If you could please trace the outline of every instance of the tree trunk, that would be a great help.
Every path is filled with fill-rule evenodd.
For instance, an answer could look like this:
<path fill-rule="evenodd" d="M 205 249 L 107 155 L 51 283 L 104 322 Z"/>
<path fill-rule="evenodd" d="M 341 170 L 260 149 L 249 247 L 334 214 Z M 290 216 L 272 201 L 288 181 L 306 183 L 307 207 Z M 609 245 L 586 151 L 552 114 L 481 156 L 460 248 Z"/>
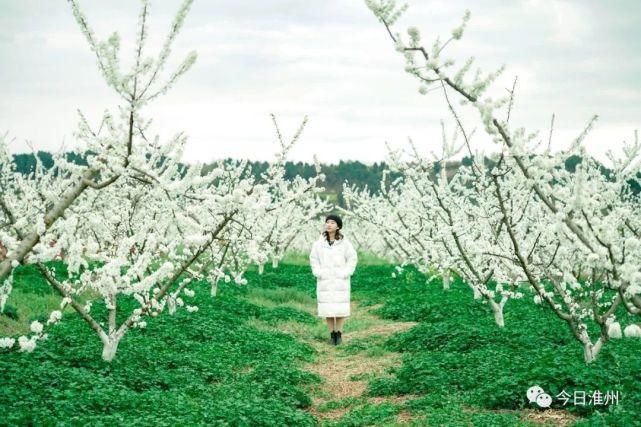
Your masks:
<path fill-rule="evenodd" d="M 109 301 L 108 312 L 108 319 L 109 325 L 108 332 L 110 336 L 115 333 L 116 329 L 116 324 L 117 304 L 117 300 L 115 295 L 112 294 L 108 296 Z"/>
<path fill-rule="evenodd" d="M 446 270 L 443 275 L 443 289 L 445 290 L 449 290 L 450 288 L 450 278 L 448 273 Z"/>
<path fill-rule="evenodd" d="M 174 296 L 175 295 L 169 295 L 167 298 L 168 313 L 171 315 L 174 315 L 176 311 L 176 300 Z"/>
<path fill-rule="evenodd" d="M 275 257 L 273 258 L 272 259 L 272 266 L 275 270 L 277 268 L 279 263 L 279 259 Z"/>
<path fill-rule="evenodd" d="M 596 360 L 604 342 L 602 336 L 594 345 L 588 340 L 583 342 L 584 350 L 584 360 L 586 364 L 589 364 Z"/>
<path fill-rule="evenodd" d="M 211 296 L 216 296 L 217 290 L 218 280 L 220 279 L 216 279 L 211 285 Z"/>
<path fill-rule="evenodd" d="M 117 296 L 112 294 L 108 296 L 109 303 L 108 308 L 108 335 L 104 334 L 101 338 L 103 345 L 103 351 L 102 356 L 103 360 L 110 362 L 115 356 L 120 338 L 122 335 L 117 334 L 116 327 L 117 301 Z"/>
<path fill-rule="evenodd" d="M 121 336 L 111 335 L 110 336 L 106 336 L 102 339 L 103 343 L 103 349 L 102 356 L 103 360 L 107 362 L 111 362 L 114 358 L 116 354 L 118 346 Z"/>
<path fill-rule="evenodd" d="M 497 303 L 493 300 L 489 300 L 490 304 L 491 307 L 494 314 L 496 324 L 500 327 L 505 327 L 503 312 L 504 303 Z"/>
<path fill-rule="evenodd" d="M 258 270 L 258 271 L 261 276 L 264 272 L 264 265 L 262 262 L 260 265 L 259 263 Z"/>

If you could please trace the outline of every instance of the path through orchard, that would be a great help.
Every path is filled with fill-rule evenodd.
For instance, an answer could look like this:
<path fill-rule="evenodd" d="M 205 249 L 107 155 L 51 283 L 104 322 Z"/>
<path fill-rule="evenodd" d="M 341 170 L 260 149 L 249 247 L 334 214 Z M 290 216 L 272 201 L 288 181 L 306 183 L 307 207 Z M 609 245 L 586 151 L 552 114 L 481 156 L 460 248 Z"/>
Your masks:
<path fill-rule="evenodd" d="M 369 325 L 365 328 L 341 334 L 344 342 L 336 346 L 316 341 L 311 342 L 318 352 L 317 361 L 304 367 L 309 370 L 318 374 L 323 380 L 319 387 L 312 390 L 313 402 L 310 412 L 321 420 L 337 420 L 349 411 L 367 403 L 378 404 L 389 402 L 398 404 L 415 397 L 414 395 L 406 395 L 402 397 L 365 397 L 369 377 L 388 374 L 391 369 L 401 364 L 401 357 L 399 353 L 382 350 L 380 346 L 387 337 L 396 332 L 404 331 L 416 325 L 416 322 L 394 322 L 384 320 L 370 313 L 372 310 L 381 306 L 362 307 L 358 302 L 352 302 L 352 318 L 356 318 L 359 322 Z M 410 415 L 402 411 L 398 416 L 398 422 Z"/>
<path fill-rule="evenodd" d="M 277 330 L 291 335 L 298 341 L 304 342 L 316 350 L 316 356 L 313 361 L 303 363 L 300 367 L 321 377 L 320 383 L 307 386 L 313 403 L 306 410 L 318 420 L 319 425 L 373 425 L 365 421 L 368 417 L 385 419 L 385 425 L 432 425 L 427 414 L 413 414 L 406 404 L 423 397 L 415 394 L 376 396 L 368 394 L 368 385 L 371 380 L 394 376 L 394 370 L 402 365 L 402 354 L 391 350 L 384 344 L 392 335 L 404 332 L 420 324 L 416 322 L 396 321 L 382 318 L 374 313 L 385 304 L 378 302 L 374 305 L 361 301 L 352 294 L 351 315 L 345 323 L 342 344 L 334 346 L 329 343 L 329 330 L 321 318 L 314 324 L 306 324 L 295 321 L 287 321 L 269 325 L 258 320 L 253 324 L 260 329 Z M 571 425 L 578 419 L 565 411 L 550 409 L 544 412 L 533 409 L 525 409 L 520 411 L 502 410 L 491 410 L 469 407 L 463 407 L 464 412 L 474 413 L 478 412 L 499 414 L 504 413 L 515 414 L 526 425 L 549 425 L 564 426 Z M 316 300 L 298 290 L 288 293 L 290 301 L 284 301 L 276 294 L 254 288 L 248 295 L 250 301 L 259 305 L 277 306 L 287 305 L 316 316 Z M 383 414 L 388 409 L 389 415 Z"/>
<path fill-rule="evenodd" d="M 387 402 L 399 404 L 417 396 L 407 394 L 401 397 L 370 397 L 365 395 L 369 378 L 391 375 L 390 370 L 401 365 L 401 354 L 383 349 L 383 342 L 394 333 L 404 331 L 416 325 L 416 322 L 396 322 L 380 318 L 371 312 L 383 305 L 364 306 L 359 301 L 351 300 L 351 316 L 347 319 L 342 336 L 343 342 L 336 346 L 329 343 L 329 330 L 321 320 L 316 326 L 303 325 L 298 322 L 281 322 L 277 327 L 280 331 L 290 334 L 313 347 L 317 353 L 315 360 L 300 366 L 305 370 L 316 373 L 323 381 L 308 388 L 312 398 L 312 406 L 307 410 L 320 421 L 330 421 L 338 420 L 350 411 L 360 408 L 368 404 L 378 405 Z M 316 315 L 315 301 L 310 300 L 306 304 L 295 307 Z M 398 414 L 399 423 L 409 417 L 409 413 L 403 411 Z M 270 330 L 274 326 L 256 325 Z"/>
<path fill-rule="evenodd" d="M 342 344 L 334 347 L 328 342 L 329 332 L 323 320 L 318 318 L 313 279 L 307 265 L 283 264 L 276 270 L 269 268 L 262 276 L 254 271 L 246 273 L 250 286 L 222 283 L 215 299 L 209 296 L 209 282 L 194 283 L 195 294 L 188 301 L 200 308 L 195 314 L 180 310 L 173 316 L 150 318 L 148 328 L 134 330 L 109 365 L 99 358 L 101 348 L 79 317 L 66 312 L 65 321 L 51 330 L 51 336 L 37 352 L 0 354 L 0 407 L 11 425 L 47 425 L 64 418 L 72 423 L 118 425 L 123 420 L 136 419 L 139 425 L 156 425 L 168 419 L 183 425 L 319 425 L 325 426 L 406 425 L 489 425 L 496 426 L 637 425 L 633 422 L 621 423 L 614 413 L 611 423 L 597 423 L 608 415 L 596 413 L 589 419 L 579 419 L 583 414 L 555 408 L 541 409 L 524 403 L 527 387 L 533 384 L 586 384 L 599 383 L 611 390 L 619 384 L 634 410 L 637 389 L 634 381 L 638 351 L 632 346 L 618 366 L 600 365 L 598 370 L 587 369 L 569 344 L 559 349 L 559 343 L 572 342 L 566 330 L 554 331 L 555 323 L 548 324 L 544 314 L 520 310 L 518 300 L 511 307 L 515 326 L 497 330 L 490 311 L 474 300 L 465 284 L 454 282 L 447 293 L 438 284 L 426 286 L 423 278 L 410 271 L 391 281 L 392 265 L 361 265 L 352 280 L 352 314 L 345 324 Z M 0 322 L 0 326 L 29 329 L 31 319 L 46 304 L 59 305 L 46 285 L 34 279 L 35 270 L 26 265 L 16 277 L 14 296 L 31 302 L 33 311 L 20 314 L 14 324 Z M 532 336 L 543 327 L 547 330 L 532 343 Z M 166 402 L 159 413 L 154 411 L 158 401 Z"/>

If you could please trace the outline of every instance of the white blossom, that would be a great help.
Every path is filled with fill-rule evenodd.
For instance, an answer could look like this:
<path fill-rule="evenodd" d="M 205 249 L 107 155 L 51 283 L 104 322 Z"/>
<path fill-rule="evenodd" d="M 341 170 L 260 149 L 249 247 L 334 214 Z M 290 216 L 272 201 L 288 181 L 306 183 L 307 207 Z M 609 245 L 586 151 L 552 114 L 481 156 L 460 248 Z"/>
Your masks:
<path fill-rule="evenodd" d="M 623 332 L 626 337 L 641 337 L 641 327 L 635 324 L 631 324 L 627 326 L 626 327 Z"/>
<path fill-rule="evenodd" d="M 47 322 L 48 324 L 52 324 L 56 323 L 61 320 L 62 316 L 62 312 L 58 310 L 55 310 L 51 312 L 49 318 Z"/>
<path fill-rule="evenodd" d="M 43 326 L 41 323 L 37 321 L 33 321 L 30 325 L 30 330 L 36 334 L 38 334 L 42 332 L 43 330 Z"/>
<path fill-rule="evenodd" d="M 617 339 L 622 337 L 621 328 L 620 324 L 618 322 L 614 322 L 609 325 L 607 333 L 610 338 Z"/>
<path fill-rule="evenodd" d="M 0 348 L 10 348 L 14 345 L 16 340 L 12 338 L 6 337 L 4 338 L 0 338 Z"/>
<path fill-rule="evenodd" d="M 31 352 L 35 349 L 36 345 L 36 340 L 32 338 L 30 340 L 28 337 L 24 336 L 20 336 L 18 340 L 19 345 L 21 353 L 22 352 L 26 352 L 30 353 Z"/>

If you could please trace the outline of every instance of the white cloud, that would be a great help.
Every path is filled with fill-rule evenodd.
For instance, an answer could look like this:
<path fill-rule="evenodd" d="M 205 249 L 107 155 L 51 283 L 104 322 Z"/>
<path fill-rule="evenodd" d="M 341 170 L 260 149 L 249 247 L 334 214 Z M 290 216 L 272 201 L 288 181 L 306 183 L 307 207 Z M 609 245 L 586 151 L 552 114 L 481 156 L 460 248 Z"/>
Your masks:
<path fill-rule="evenodd" d="M 588 36 L 592 27 L 591 17 L 583 9 L 579 3 L 559 0 L 545 2 L 547 7 L 543 7 L 540 9 L 548 11 L 549 17 L 554 31 L 550 39 L 551 42 L 570 44 L 578 44 Z"/>
<path fill-rule="evenodd" d="M 196 2 L 174 49 L 176 64 L 189 50 L 196 49 L 200 56 L 195 66 L 170 93 L 150 106 L 144 114 L 155 119 L 154 129 L 165 139 L 182 129 L 191 138 L 185 153 L 188 160 L 207 160 L 229 156 L 269 159 L 276 148 L 269 113 L 278 113 L 283 129 L 294 130 L 304 115 L 309 114 L 309 126 L 292 155 L 293 159 L 311 161 L 314 152 L 324 161 L 339 159 L 383 160 L 386 141 L 401 147 L 410 135 L 426 151 L 437 150 L 440 143 L 440 119 L 451 120 L 439 91 L 424 97 L 417 94 L 418 84 L 403 71 L 403 62 L 384 30 L 360 1 L 314 0 L 303 2 L 288 0 L 234 2 L 225 0 L 216 2 Z M 437 35 L 446 37 L 468 7 L 473 16 L 463 39 L 450 47 L 459 65 L 469 56 L 475 56 L 486 73 L 505 63 L 508 69 L 493 89 L 498 94 L 511 85 L 515 75 L 520 76 L 512 124 L 546 131 L 551 114 L 556 112 L 559 147 L 567 136 L 577 134 L 593 113 L 603 114 L 594 134 L 615 144 L 639 122 L 641 61 L 636 60 L 635 21 L 629 18 L 635 5 L 604 8 L 599 2 L 523 0 L 519 2 L 454 0 L 414 1 L 400 25 L 417 25 L 428 43 Z M 55 149 L 64 138 L 69 142 L 76 123 L 76 108 L 81 107 L 90 117 L 98 118 L 104 108 L 115 108 L 115 98 L 106 88 L 95 65 L 95 60 L 65 4 L 49 4 L 44 12 L 34 0 L 4 0 L 12 7 L 0 20 L 0 87 L 5 95 L 0 100 L 0 132 L 7 130 L 19 140 L 27 138 L 43 149 Z M 113 3 L 82 3 L 98 35 L 103 38 L 116 29 L 122 31 L 124 63 L 128 62 L 137 9 L 130 1 Z M 179 2 L 152 2 L 150 47 L 160 44 Z M 478 122 L 478 113 L 459 108 L 471 128 Z M 478 131 L 477 144 L 489 150 L 493 147 Z M 23 149 L 25 144 L 17 141 L 16 148 Z"/>

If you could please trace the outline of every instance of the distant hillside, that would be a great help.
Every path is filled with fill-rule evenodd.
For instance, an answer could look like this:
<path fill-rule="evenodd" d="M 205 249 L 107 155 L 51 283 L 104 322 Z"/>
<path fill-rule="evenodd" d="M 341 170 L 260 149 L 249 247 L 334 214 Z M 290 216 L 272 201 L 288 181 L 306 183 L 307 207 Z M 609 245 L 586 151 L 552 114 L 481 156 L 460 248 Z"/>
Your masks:
<path fill-rule="evenodd" d="M 363 163 L 359 161 L 341 161 L 337 164 L 321 164 L 321 170 L 327 176 L 324 183 L 325 191 L 324 195 L 330 201 L 344 207 L 344 201 L 342 195 L 342 185 L 347 180 L 351 186 L 355 184 L 359 189 L 367 186 L 371 194 L 377 194 L 380 188 L 380 182 L 383 172 L 387 166 L 385 162 L 379 162 L 369 165 Z M 305 178 L 309 178 L 315 175 L 315 169 L 313 164 L 301 162 L 286 162 L 286 179 L 291 179 L 299 175 Z M 33 171 L 36 163 L 34 154 L 14 154 L 17 171 L 25 174 Z M 448 176 L 452 176 L 461 165 L 471 165 L 470 158 L 465 157 L 460 161 L 448 162 L 446 166 Z M 255 177 L 259 177 L 269 166 L 268 162 L 250 161 L 250 167 Z M 45 167 L 50 168 L 53 164 L 51 152 L 38 151 L 37 155 Z M 566 170 L 574 172 L 577 166 L 581 161 L 581 157 L 573 156 L 566 160 L 565 165 Z M 87 164 L 80 154 L 70 152 L 65 154 L 66 160 L 79 164 Z M 635 194 L 641 193 L 641 187 L 637 181 L 629 181 L 631 191 Z M 430 173 L 434 175 L 440 171 L 440 165 L 435 165 Z M 490 158 L 485 159 L 486 166 L 490 166 L 494 163 Z M 213 167 L 213 163 L 204 165 L 205 172 Z M 611 172 L 603 166 L 601 171 L 607 176 Z M 397 178 L 400 174 L 390 174 L 389 180 Z M 233 159 L 225 159 L 227 163 Z"/>
<path fill-rule="evenodd" d="M 359 161 L 341 161 L 337 164 L 321 164 L 321 170 L 325 175 L 325 180 L 323 184 L 325 191 L 324 195 L 332 202 L 344 207 L 344 201 L 342 197 L 342 187 L 344 182 L 348 181 L 350 185 L 354 184 L 359 188 L 363 188 L 367 186 L 371 193 L 378 193 L 383 170 L 388 166 L 383 162 L 375 163 L 372 165 L 367 165 Z M 286 173 L 285 178 L 292 179 L 297 176 L 305 178 L 310 178 L 316 174 L 315 169 L 313 164 L 300 162 L 287 162 L 285 166 Z M 250 162 L 252 170 L 255 176 L 258 177 L 270 166 L 267 162 L 260 162 Z M 398 174 L 392 174 L 393 179 L 400 175 Z"/>

